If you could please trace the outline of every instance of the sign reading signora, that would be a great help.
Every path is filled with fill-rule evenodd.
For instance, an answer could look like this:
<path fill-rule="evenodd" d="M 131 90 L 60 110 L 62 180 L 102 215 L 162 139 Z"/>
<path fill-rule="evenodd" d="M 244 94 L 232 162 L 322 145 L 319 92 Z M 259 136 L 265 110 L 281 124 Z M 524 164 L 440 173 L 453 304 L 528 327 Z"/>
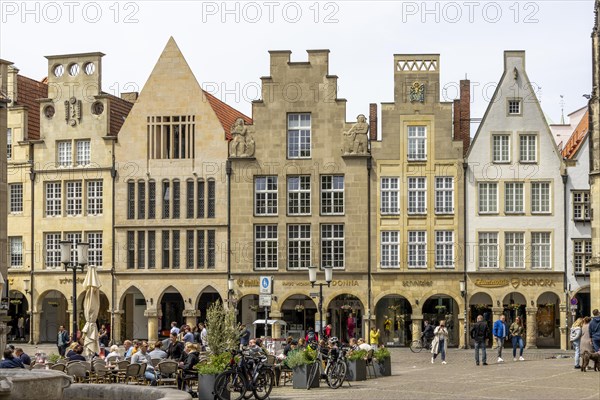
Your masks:
<path fill-rule="evenodd" d="M 516 289 L 520 286 L 554 286 L 557 284 L 554 280 L 546 278 L 513 278 L 509 279 L 477 279 L 473 282 L 476 286 L 490 288 L 498 288 L 508 286 L 509 284 Z"/>

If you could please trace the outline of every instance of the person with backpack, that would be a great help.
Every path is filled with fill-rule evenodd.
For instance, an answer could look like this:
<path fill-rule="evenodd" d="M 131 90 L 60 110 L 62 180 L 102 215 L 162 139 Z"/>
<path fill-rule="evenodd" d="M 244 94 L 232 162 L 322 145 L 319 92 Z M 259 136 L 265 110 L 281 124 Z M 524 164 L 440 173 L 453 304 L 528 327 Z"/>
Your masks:
<path fill-rule="evenodd" d="M 481 348 L 482 356 L 482 365 L 487 366 L 486 342 L 489 332 L 488 326 L 482 315 L 477 315 L 477 321 L 471 328 L 470 333 L 471 337 L 475 342 L 475 359 L 476 365 L 480 365 L 479 351 Z"/>
<path fill-rule="evenodd" d="M 312 327 L 310 327 L 307 332 L 305 339 L 307 344 L 316 343 L 318 342 L 318 335 L 314 330 Z"/>

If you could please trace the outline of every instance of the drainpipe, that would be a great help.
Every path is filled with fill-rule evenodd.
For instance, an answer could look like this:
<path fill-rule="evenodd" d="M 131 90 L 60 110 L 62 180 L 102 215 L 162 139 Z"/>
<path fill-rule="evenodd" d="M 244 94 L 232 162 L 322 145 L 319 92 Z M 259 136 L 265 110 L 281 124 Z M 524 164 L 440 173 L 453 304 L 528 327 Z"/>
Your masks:
<path fill-rule="evenodd" d="M 116 256 L 115 247 L 115 235 L 116 231 L 115 226 L 115 192 L 117 172 L 115 162 L 115 142 L 112 140 L 112 162 L 110 174 L 111 174 L 112 194 L 112 210 L 111 214 L 112 222 L 112 236 L 111 265 L 112 263 L 111 272 L 111 302 L 112 306 L 110 335 L 111 345 L 116 343 L 119 338 L 115 339 L 113 335 L 114 329 L 115 313 L 113 312 L 117 309 L 115 304 L 116 300 L 116 288 L 115 265 Z"/>
<path fill-rule="evenodd" d="M 231 278 L 231 224 L 230 220 L 231 214 L 231 179 L 232 169 L 231 160 L 227 159 L 226 162 L 227 188 L 227 286 L 227 299 L 230 300 L 231 294 L 229 288 L 229 281 Z"/>
<path fill-rule="evenodd" d="M 30 278 L 31 283 L 30 290 L 30 307 L 29 305 L 30 313 L 30 333 L 29 344 L 35 344 L 33 340 L 34 332 L 34 313 L 33 315 L 34 307 L 34 270 L 35 260 L 34 231 L 35 233 L 34 225 L 35 217 L 34 219 L 35 211 L 35 182 L 36 174 L 34 166 L 34 145 L 30 142 L 29 146 L 30 152 L 30 170 L 29 175 L 31 183 L 31 207 L 30 230 L 31 255 Z"/>
<path fill-rule="evenodd" d="M 464 323 L 463 321 L 465 341 L 464 345 L 465 349 L 469 349 L 469 335 L 468 330 L 469 326 L 468 321 L 468 289 L 467 272 L 468 244 L 467 240 L 468 236 L 466 211 L 462 213 L 463 221 L 463 236 L 465 245 L 463 249 L 463 270 L 464 292 L 464 311 L 463 309 L 464 317 Z M 463 210 L 468 210 L 467 204 L 468 178 L 467 180 L 468 166 L 468 162 L 463 162 Z"/>
<path fill-rule="evenodd" d="M 371 255 L 372 250 L 371 247 L 371 181 L 372 159 L 370 156 L 366 161 L 367 173 L 367 241 L 368 263 L 367 262 L 368 270 L 368 294 L 367 299 L 368 303 L 367 307 L 368 311 L 368 320 L 367 327 L 368 331 L 364 335 L 365 339 L 369 337 L 371 328 L 371 313 L 372 279 L 371 270 L 372 266 Z"/>
<path fill-rule="evenodd" d="M 567 185 L 568 179 L 568 175 L 565 170 L 565 175 L 562 175 L 563 187 L 563 264 L 563 287 L 565 295 L 565 338 L 566 340 L 565 349 L 569 348 L 568 330 L 569 326 L 569 303 L 570 303 L 567 279 L 568 279 L 567 268 L 567 255 L 568 221 L 567 207 L 568 201 Z"/>

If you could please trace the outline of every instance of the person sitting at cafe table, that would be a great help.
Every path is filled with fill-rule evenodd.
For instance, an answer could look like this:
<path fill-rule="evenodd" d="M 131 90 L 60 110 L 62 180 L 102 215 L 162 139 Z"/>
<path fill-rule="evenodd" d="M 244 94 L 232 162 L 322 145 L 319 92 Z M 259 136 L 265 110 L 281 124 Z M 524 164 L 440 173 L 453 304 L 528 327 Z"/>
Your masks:
<path fill-rule="evenodd" d="M 70 356 L 68 358 L 69 361 L 87 361 L 85 357 L 82 355 L 83 351 L 83 346 L 77 344 L 74 349 L 74 353 Z"/>
<path fill-rule="evenodd" d="M 144 341 L 139 343 L 138 350 L 131 358 L 131 363 L 133 364 L 137 363 L 142 364 L 146 364 L 146 368 L 144 376 L 146 380 L 150 382 L 152 386 L 157 386 L 156 375 L 152 362 L 151 358 L 148 352 L 148 343 Z"/>
<path fill-rule="evenodd" d="M 188 342 L 185 346 L 184 361 L 179 362 L 179 367 L 182 371 L 182 373 L 178 375 L 178 388 L 184 390 L 184 381 L 189 378 L 193 378 L 197 377 L 198 373 L 195 369 L 196 364 L 198 364 L 199 360 L 199 356 L 198 345 L 193 343 Z"/>

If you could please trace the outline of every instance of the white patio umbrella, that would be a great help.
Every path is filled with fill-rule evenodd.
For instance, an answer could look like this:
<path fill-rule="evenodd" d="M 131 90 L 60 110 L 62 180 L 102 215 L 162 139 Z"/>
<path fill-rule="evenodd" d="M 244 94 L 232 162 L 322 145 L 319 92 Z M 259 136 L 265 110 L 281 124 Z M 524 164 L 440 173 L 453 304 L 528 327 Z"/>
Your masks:
<path fill-rule="evenodd" d="M 84 338 L 84 349 L 86 355 L 91 355 L 99 353 L 99 336 L 96 321 L 98 316 L 100 305 L 100 291 L 99 289 L 101 285 L 95 267 L 89 267 L 83 284 L 86 291 L 84 301 L 84 315 L 86 323 L 82 331 Z"/>

